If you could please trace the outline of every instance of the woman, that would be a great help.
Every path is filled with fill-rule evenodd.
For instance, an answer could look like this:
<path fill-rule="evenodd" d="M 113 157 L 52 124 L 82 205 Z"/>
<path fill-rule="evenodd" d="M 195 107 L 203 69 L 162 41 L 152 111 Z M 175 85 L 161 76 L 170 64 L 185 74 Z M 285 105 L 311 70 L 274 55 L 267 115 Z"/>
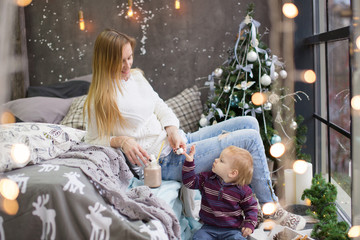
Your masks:
<path fill-rule="evenodd" d="M 196 132 L 187 134 L 179 129 L 179 121 L 171 110 L 152 88 L 140 70 L 132 70 L 135 39 L 114 30 L 104 30 L 96 39 L 92 66 L 93 70 L 93 76 L 85 106 L 86 115 L 88 119 L 87 133 L 85 141 L 89 143 L 121 148 L 130 163 L 139 166 L 146 165 L 151 154 L 157 155 L 161 151 L 159 162 L 162 168 L 162 176 L 164 180 L 174 180 L 181 181 L 181 170 L 186 156 L 175 154 L 178 147 L 188 152 L 191 146 L 196 144 L 196 173 L 207 171 L 211 170 L 213 159 L 218 158 L 222 150 L 231 145 L 246 149 L 252 154 L 254 162 L 254 171 L 251 187 L 261 205 L 268 202 L 278 202 L 278 198 L 274 193 L 272 186 L 263 144 L 259 132 L 259 126 L 257 120 L 252 117 L 236 117 L 217 124 L 203 128 Z M 297 230 L 302 229 L 305 225 L 305 221 L 302 217 L 289 213 L 278 205 L 277 211 L 272 215 L 273 219 L 281 225 L 285 225 Z"/>

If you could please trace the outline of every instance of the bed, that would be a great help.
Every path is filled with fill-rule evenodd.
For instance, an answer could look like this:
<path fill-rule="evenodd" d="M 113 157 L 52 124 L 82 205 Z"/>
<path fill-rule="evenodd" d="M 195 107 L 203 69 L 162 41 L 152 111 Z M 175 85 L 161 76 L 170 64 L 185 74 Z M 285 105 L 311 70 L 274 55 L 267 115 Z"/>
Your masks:
<path fill-rule="evenodd" d="M 163 181 L 161 187 L 152 189 L 143 185 L 143 181 L 135 176 L 121 151 L 113 148 L 86 144 L 83 140 L 86 130 L 82 115 L 83 104 L 86 97 L 87 86 L 86 81 L 76 81 L 64 85 L 35 88 L 28 92 L 28 97 L 8 102 L 2 106 L 2 111 L 10 111 L 16 116 L 16 123 L 1 125 L 0 132 L 0 204 L 0 239 L 170 239 L 189 239 L 194 231 L 201 226 L 197 221 L 192 193 L 184 191 L 180 183 L 175 181 Z M 195 131 L 198 127 L 198 123 L 202 110 L 199 90 L 195 86 L 184 90 L 176 96 L 166 101 L 180 119 L 181 127 L 186 131 Z M 15 149 L 25 145 L 30 149 L 28 157 L 24 157 L 27 149 L 19 155 Z"/>

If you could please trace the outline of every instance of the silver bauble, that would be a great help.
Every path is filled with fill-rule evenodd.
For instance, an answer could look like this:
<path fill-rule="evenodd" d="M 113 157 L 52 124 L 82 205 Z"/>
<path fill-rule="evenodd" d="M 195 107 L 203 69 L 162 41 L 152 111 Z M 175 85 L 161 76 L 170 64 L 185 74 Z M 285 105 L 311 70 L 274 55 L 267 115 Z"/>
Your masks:
<path fill-rule="evenodd" d="M 230 85 L 226 85 L 225 87 L 224 85 L 224 92 L 227 93 L 231 90 L 231 89 Z"/>
<path fill-rule="evenodd" d="M 296 123 L 297 122 L 293 120 L 290 124 L 290 128 L 294 130 L 296 130 L 298 126 L 298 124 Z"/>
<path fill-rule="evenodd" d="M 268 101 L 264 103 L 263 106 L 264 110 L 271 110 L 272 108 L 272 104 Z"/>
<path fill-rule="evenodd" d="M 219 76 L 220 78 L 223 72 L 223 69 L 219 68 L 216 68 L 214 71 L 214 76 L 219 78 Z"/>
<path fill-rule="evenodd" d="M 252 62 L 256 61 L 258 57 L 257 53 L 254 51 L 252 50 L 248 52 L 247 55 L 247 61 Z"/>
<path fill-rule="evenodd" d="M 271 83 L 271 79 L 269 75 L 265 74 L 260 78 L 260 83 L 264 86 L 269 86 Z"/>
<path fill-rule="evenodd" d="M 279 75 L 276 71 L 275 73 L 274 71 L 272 80 L 274 81 L 278 79 Z"/>
<path fill-rule="evenodd" d="M 208 125 L 208 119 L 207 121 L 206 117 L 202 117 L 199 122 L 199 125 L 202 127 L 204 127 Z"/>
<path fill-rule="evenodd" d="M 272 104 L 276 104 L 280 99 L 280 98 L 277 94 L 273 93 L 269 95 L 271 96 L 268 97 L 268 101 Z"/>
<path fill-rule="evenodd" d="M 282 79 L 285 79 L 287 76 L 287 72 L 285 70 L 281 70 L 279 73 Z"/>

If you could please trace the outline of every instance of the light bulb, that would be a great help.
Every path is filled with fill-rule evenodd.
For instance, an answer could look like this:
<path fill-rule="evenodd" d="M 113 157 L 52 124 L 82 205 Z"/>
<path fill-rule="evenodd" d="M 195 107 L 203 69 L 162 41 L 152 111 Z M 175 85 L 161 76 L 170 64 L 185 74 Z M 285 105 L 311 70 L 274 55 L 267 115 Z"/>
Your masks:
<path fill-rule="evenodd" d="M 316 80 L 316 75 L 314 71 L 312 70 L 306 70 L 305 72 L 304 70 L 303 76 L 303 80 L 308 83 L 314 83 Z"/>
<path fill-rule="evenodd" d="M 15 123 L 16 120 L 13 114 L 10 112 L 5 111 L 5 113 L 4 111 L 1 115 L 1 124 L 4 124 Z"/>
<path fill-rule="evenodd" d="M 21 144 L 13 144 L 11 150 L 11 156 L 14 162 L 21 164 L 23 164 L 27 162 L 29 160 L 30 156 L 30 151 L 29 147 L 24 144 L 20 143 Z"/>
<path fill-rule="evenodd" d="M 80 30 L 83 30 L 81 31 L 85 30 L 85 24 L 84 20 L 83 11 L 81 10 L 79 10 L 79 26 Z"/>
<path fill-rule="evenodd" d="M 270 148 L 270 153 L 273 157 L 278 158 L 282 156 L 285 152 L 285 145 L 282 143 L 281 142 L 273 144 Z"/>
<path fill-rule="evenodd" d="M 21 7 L 24 7 L 29 5 L 32 1 L 33 0 L 16 0 L 17 5 Z"/>
<path fill-rule="evenodd" d="M 303 174 L 307 171 L 308 165 L 306 161 L 302 160 L 296 160 L 293 165 L 293 169 L 295 173 L 302 174 Z"/>
<path fill-rule="evenodd" d="M 270 202 L 266 203 L 265 203 L 262 208 L 263 213 L 266 215 L 270 215 L 274 213 L 275 213 L 275 212 L 277 208 L 275 204 L 276 203 Z"/>
<path fill-rule="evenodd" d="M 15 200 L 18 196 L 19 192 L 19 188 L 17 184 L 17 183 L 12 180 L 5 178 L 0 180 L 0 194 L 5 198 L 9 200 Z"/>
<path fill-rule="evenodd" d="M 352 97 L 351 102 L 351 107 L 355 110 L 360 110 L 360 95 L 355 95 L 357 96 Z"/>
<path fill-rule="evenodd" d="M 282 8 L 283 14 L 288 18 L 295 18 L 298 14 L 298 10 L 296 6 L 292 3 L 285 3 Z"/>
<path fill-rule="evenodd" d="M 3 210 L 6 214 L 11 215 L 16 215 L 19 209 L 19 205 L 17 201 L 17 200 L 2 199 L 0 210 Z"/>
<path fill-rule="evenodd" d="M 132 7 L 130 4 L 127 14 L 130 18 L 131 17 L 133 16 L 133 12 Z"/>
<path fill-rule="evenodd" d="M 253 94 L 251 98 L 252 103 L 256 105 L 260 105 L 264 104 L 265 100 L 266 102 L 266 98 L 265 94 L 258 92 L 257 92 Z"/>
<path fill-rule="evenodd" d="M 354 225 L 356 226 L 352 226 L 349 231 L 348 234 L 349 237 L 352 238 L 359 237 L 360 235 L 360 226 L 358 225 Z"/>
<path fill-rule="evenodd" d="M 180 0 L 175 0 L 175 9 L 180 9 Z"/>

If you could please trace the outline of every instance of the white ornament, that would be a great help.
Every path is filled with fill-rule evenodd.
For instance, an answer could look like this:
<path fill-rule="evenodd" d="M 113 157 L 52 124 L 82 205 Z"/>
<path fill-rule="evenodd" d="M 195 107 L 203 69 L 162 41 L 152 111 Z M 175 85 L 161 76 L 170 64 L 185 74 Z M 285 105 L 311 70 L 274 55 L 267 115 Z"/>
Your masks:
<path fill-rule="evenodd" d="M 183 148 L 179 148 L 176 150 L 176 154 L 179 155 L 180 155 L 184 152 Z"/>
<path fill-rule="evenodd" d="M 271 96 L 268 97 L 268 101 L 272 104 L 276 104 L 280 99 L 280 98 L 277 94 L 273 93 L 269 95 Z"/>
<path fill-rule="evenodd" d="M 272 104 L 268 101 L 266 102 L 265 102 L 263 106 L 264 110 L 271 110 L 272 108 Z"/>
<path fill-rule="evenodd" d="M 258 47 L 259 43 L 258 39 L 255 39 L 254 44 L 252 41 L 251 44 L 253 47 Z"/>
<path fill-rule="evenodd" d="M 279 73 L 282 79 L 285 79 L 287 76 L 287 72 L 285 70 L 281 70 Z"/>
<path fill-rule="evenodd" d="M 265 74 L 261 77 L 260 82 L 263 86 L 269 86 L 271 83 L 271 79 L 269 75 Z"/>
<path fill-rule="evenodd" d="M 276 71 L 275 73 L 274 71 L 272 80 L 274 80 L 274 81 L 278 79 L 279 75 Z"/>
<path fill-rule="evenodd" d="M 248 52 L 247 55 L 247 61 L 252 62 L 256 61 L 258 57 L 257 53 L 254 51 L 252 50 Z"/>
<path fill-rule="evenodd" d="M 224 86 L 224 92 L 227 93 L 231 90 L 231 87 L 229 85 L 225 85 L 227 86 Z"/>
<path fill-rule="evenodd" d="M 297 125 L 296 121 L 293 120 L 290 124 L 290 128 L 293 128 L 291 129 L 296 130 L 298 125 Z"/>
<path fill-rule="evenodd" d="M 266 61 L 266 66 L 269 66 L 267 67 L 271 66 L 272 62 L 269 60 Z"/>
<path fill-rule="evenodd" d="M 199 122 L 199 125 L 202 127 L 204 127 L 208 125 L 208 121 L 206 117 L 202 117 Z"/>
<path fill-rule="evenodd" d="M 217 78 L 221 77 L 221 76 L 223 72 L 224 71 L 220 68 L 216 68 L 214 72 L 215 77 L 219 77 Z"/>

